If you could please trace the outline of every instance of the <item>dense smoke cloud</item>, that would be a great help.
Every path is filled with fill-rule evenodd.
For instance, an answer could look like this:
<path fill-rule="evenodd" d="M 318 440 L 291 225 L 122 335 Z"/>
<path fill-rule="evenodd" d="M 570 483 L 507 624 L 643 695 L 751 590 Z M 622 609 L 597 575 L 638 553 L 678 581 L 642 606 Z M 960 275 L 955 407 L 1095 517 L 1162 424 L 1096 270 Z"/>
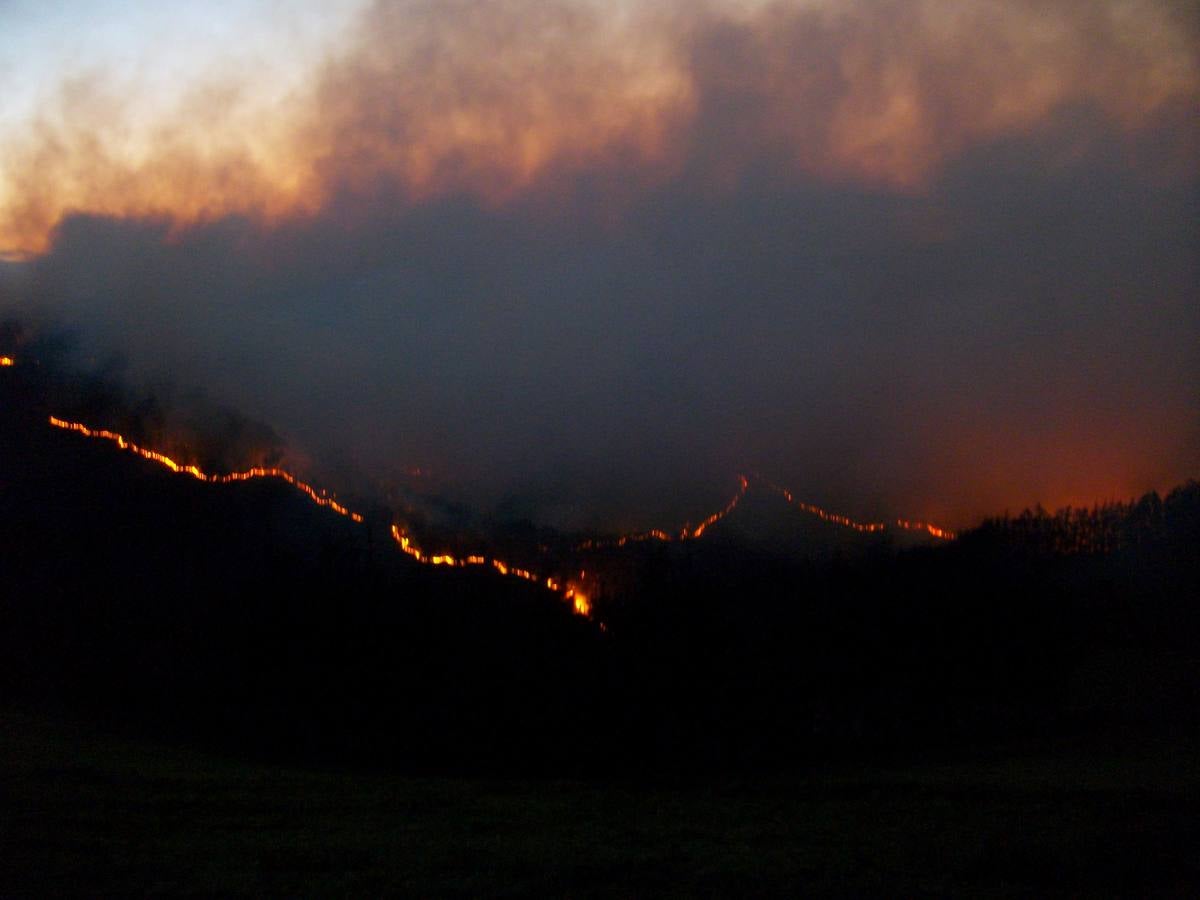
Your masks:
<path fill-rule="evenodd" d="M 111 152 L 104 119 L 59 112 L 10 141 L 1 218 L 11 246 L 41 252 L 5 279 L 19 309 L 73 323 L 95 354 L 124 353 L 136 371 L 199 384 L 311 451 L 385 478 L 418 465 L 477 504 L 559 523 L 658 524 L 688 517 L 727 492 L 739 470 L 759 470 L 809 498 L 865 515 L 887 512 L 960 521 L 997 508 L 1122 496 L 1195 475 L 1200 446 L 1196 105 L 1200 95 L 1195 24 L 1167 4 L 876 2 L 635 7 L 618 14 L 579 2 L 412 2 L 376 4 L 264 132 L 246 121 L 256 104 L 241 82 L 191 92 L 177 116 L 155 123 L 163 139 L 135 157 Z"/>
<path fill-rule="evenodd" d="M 1197 152 L 1195 128 L 1185 128 L 1200 91 L 1194 17 L 1162 2 L 1058 3 L 911 0 L 810 2 L 602 5 L 580 0 L 408 0 L 373 4 L 325 56 L 311 59 L 308 84 L 280 95 L 267 71 L 244 59 L 224 60 L 209 77 L 180 85 L 173 103 L 94 67 L 70 74 L 31 121 L 0 136 L 0 248 L 39 251 L 58 218 L 72 210 L 129 215 L 162 213 L 187 222 L 238 212 L 272 220 L 318 211 L 343 189 L 374 193 L 381 181 L 401 189 L 410 202 L 465 192 L 493 205 L 617 167 L 617 183 L 660 184 L 690 169 L 712 187 L 726 187 L 760 159 L 771 158 L 783 172 L 900 188 L 918 188 L 969 147 L 1036 127 L 1066 107 L 1085 106 L 1106 117 L 1136 163 L 1189 168 Z M 1162 125 L 1181 127 L 1167 158 L 1146 158 L 1134 135 Z"/>

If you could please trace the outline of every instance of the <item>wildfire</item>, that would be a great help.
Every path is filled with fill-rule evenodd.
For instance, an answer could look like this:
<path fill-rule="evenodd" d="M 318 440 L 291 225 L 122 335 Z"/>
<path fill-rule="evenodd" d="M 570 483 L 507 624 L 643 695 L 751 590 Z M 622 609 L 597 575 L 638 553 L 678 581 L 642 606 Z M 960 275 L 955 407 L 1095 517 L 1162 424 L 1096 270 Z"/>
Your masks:
<path fill-rule="evenodd" d="M 15 361 L 13 358 L 6 356 L 0 356 L 0 367 L 11 367 L 15 365 Z"/>
<path fill-rule="evenodd" d="M 341 504 L 327 491 L 316 488 L 284 469 L 273 467 L 255 467 L 245 471 L 222 474 L 206 473 L 194 464 L 183 464 L 164 454 L 138 445 L 117 433 L 49 416 L 51 426 L 93 438 L 111 441 L 119 447 L 171 470 L 207 483 L 224 484 L 247 481 L 258 478 L 280 479 L 303 493 L 313 502 L 357 523 L 364 523 L 364 517 Z M 551 592 L 569 604 L 578 615 L 592 618 L 592 600 L 579 584 L 586 579 L 586 572 L 580 572 L 578 581 L 562 583 L 552 576 L 544 576 L 502 560 L 478 554 L 459 556 L 449 553 L 430 554 L 422 550 L 400 526 L 392 524 L 391 535 L 402 552 L 423 565 L 454 568 L 490 568 L 502 576 L 522 579 Z M 581 550 L 623 546 L 632 542 L 652 540 L 667 542 L 699 539 L 707 530 L 733 512 L 750 488 L 750 479 L 740 475 L 738 490 L 724 507 L 710 515 L 694 526 L 685 525 L 675 534 L 658 529 L 618 536 L 605 540 L 588 540 L 577 547 Z M 909 531 L 922 531 L 940 540 L 950 540 L 956 537 L 954 532 L 926 522 L 902 519 L 891 522 L 861 522 L 796 499 L 788 489 L 766 482 L 762 483 L 798 509 L 826 521 L 862 532 L 879 532 L 891 527 Z M 2 356 L 0 366 L 14 366 L 12 357 Z"/>
<path fill-rule="evenodd" d="M 705 530 L 730 514 L 744 496 L 749 486 L 748 480 L 744 475 L 739 477 L 740 486 L 738 491 L 727 505 L 721 510 L 709 516 L 690 531 L 690 533 L 686 524 L 682 531 L 681 540 L 696 539 L 702 536 Z"/>
<path fill-rule="evenodd" d="M 327 492 L 316 488 L 281 468 L 256 467 L 246 471 L 223 474 L 208 474 L 195 465 L 183 464 L 162 453 L 142 447 L 118 433 L 102 429 L 93 429 L 81 423 L 68 421 L 50 415 L 49 422 L 51 426 L 80 434 L 90 438 L 107 440 L 143 458 L 157 463 L 177 473 L 185 474 L 206 483 L 221 484 L 247 481 L 257 478 L 276 478 L 282 480 L 303 493 L 315 503 L 357 523 L 363 523 L 364 517 L 341 504 Z M 580 615 L 591 618 L 590 599 L 573 584 L 564 589 L 552 576 L 544 578 L 527 569 L 479 555 L 471 555 L 459 558 L 451 554 L 426 554 L 396 525 L 392 525 L 391 533 L 402 552 L 423 564 L 438 567 L 485 567 L 489 565 L 501 575 L 523 579 L 561 596 Z"/>
<path fill-rule="evenodd" d="M 939 540 L 953 540 L 957 533 L 927 522 L 899 518 L 890 522 L 862 522 L 797 499 L 789 490 L 756 477 L 756 481 L 782 497 L 790 504 L 804 512 L 828 522 L 864 533 L 877 533 L 892 528 L 908 531 L 922 531 Z M 654 540 L 664 542 L 693 540 L 701 537 L 705 531 L 729 515 L 744 497 L 750 486 L 750 480 L 744 475 L 739 477 L 739 489 L 725 507 L 707 517 L 695 526 L 686 525 L 676 534 L 657 529 L 620 535 L 606 539 L 590 539 L 579 544 L 576 549 L 589 550 L 622 547 L 632 543 Z"/>
<path fill-rule="evenodd" d="M 940 540 L 954 540 L 957 533 L 926 522 L 897 518 L 891 522 L 860 522 L 843 515 L 830 512 L 816 505 L 797 500 L 789 490 L 768 482 L 764 482 L 765 486 L 781 496 L 790 504 L 803 511 L 826 521 L 861 532 L 870 533 L 881 532 L 890 527 L 908 531 L 923 531 Z"/>
<path fill-rule="evenodd" d="M 591 604 L 589 599 L 583 592 L 576 588 L 569 588 L 565 594 L 565 598 L 573 603 L 573 606 L 577 614 L 590 618 L 591 612 Z"/>
<path fill-rule="evenodd" d="M 706 530 L 730 514 L 742 499 L 749 487 L 749 479 L 744 475 L 739 477 L 739 489 L 725 507 L 709 516 L 693 527 L 686 524 L 675 535 L 660 529 L 652 529 L 647 531 L 626 534 L 607 539 L 588 539 L 577 546 L 577 550 L 587 550 L 626 546 L 627 544 L 653 540 L 663 542 L 692 540 L 701 537 Z"/>
<path fill-rule="evenodd" d="M 418 562 L 427 565 L 457 568 L 490 567 L 503 576 L 517 578 L 536 584 L 553 593 L 558 595 L 571 604 L 576 613 L 587 618 L 591 618 L 591 601 L 576 585 L 569 585 L 565 588 L 553 577 L 543 577 L 527 569 L 513 565 L 502 560 L 479 555 L 457 557 L 451 554 L 428 554 L 418 547 L 399 525 L 392 524 L 391 534 L 401 551 Z M 581 580 L 586 574 L 581 573 Z"/>
<path fill-rule="evenodd" d="M 936 526 L 926 522 L 897 519 L 894 524 L 898 528 L 913 531 L 924 531 L 936 538 L 944 540 L 952 540 L 957 537 L 956 532 Z"/>
<path fill-rule="evenodd" d="M 91 438 L 105 439 L 148 460 L 154 461 L 174 472 L 186 474 L 206 483 L 222 484 L 247 481 L 257 478 L 276 478 L 284 481 L 308 496 L 315 504 L 330 509 L 340 515 L 359 523 L 364 521 L 363 516 L 350 510 L 336 501 L 327 491 L 317 489 L 283 469 L 271 467 L 255 467 L 246 471 L 218 475 L 206 473 L 194 465 L 184 465 L 164 454 L 137 445 L 120 434 L 106 430 L 90 428 L 80 423 L 63 420 L 51 415 L 48 423 L 55 427 L 78 433 Z"/>

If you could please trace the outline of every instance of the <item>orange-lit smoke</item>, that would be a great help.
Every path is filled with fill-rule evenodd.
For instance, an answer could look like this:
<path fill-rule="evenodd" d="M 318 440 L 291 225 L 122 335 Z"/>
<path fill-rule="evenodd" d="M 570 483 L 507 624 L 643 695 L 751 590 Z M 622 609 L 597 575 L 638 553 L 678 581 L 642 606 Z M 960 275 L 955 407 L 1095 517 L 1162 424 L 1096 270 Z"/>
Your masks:
<path fill-rule="evenodd" d="M 148 121 L 122 97 L 112 95 L 100 85 L 74 80 L 62 85 L 59 109 L 49 110 L 22 132 L 0 135 L 0 253 L 26 257 L 47 249 L 63 216 L 78 213 L 137 218 L 161 218 L 177 229 L 239 213 L 267 223 L 315 210 L 315 188 L 308 174 L 312 162 L 296 155 L 289 122 L 239 100 L 247 91 L 242 88 L 200 87 L 180 100 L 177 109 Z"/>
<path fill-rule="evenodd" d="M 907 1 L 841 0 L 830 2 L 768 4 L 754 16 L 703 32 L 693 47 L 692 71 L 699 96 L 748 107 L 738 122 L 743 131 L 712 164 L 718 169 L 739 163 L 737 151 L 772 150 L 804 171 L 832 180 L 850 180 L 907 189 L 919 188 L 944 165 L 972 147 L 1000 137 L 1030 131 L 1066 107 L 1090 106 L 1117 124 L 1120 131 L 1135 132 L 1167 110 L 1178 120 L 1200 97 L 1200 72 L 1193 23 L 1162 2 L 1039 3 L 1032 0 L 963 3 L 958 0 Z M 1187 166 L 1186 149 L 1176 161 Z"/>
<path fill-rule="evenodd" d="M 57 103 L 0 136 L 0 252 L 29 255 L 45 250 L 61 217 L 73 211 L 119 216 L 162 216 L 181 226 L 235 213 L 269 223 L 319 212 L 340 195 L 373 196 L 382 188 L 407 203 L 464 192 L 493 204 L 560 191 L 578 175 L 620 169 L 613 189 L 635 190 L 689 170 L 716 191 L 762 156 L 784 161 L 799 175 L 906 190 L 918 189 L 949 162 L 982 142 L 1034 129 L 1064 108 L 1088 106 L 1129 135 L 1166 117 L 1184 124 L 1174 160 L 1188 165 L 1197 151 L 1193 114 L 1200 96 L 1194 24 L 1164 0 L 1056 4 L 943 0 L 670 3 L 635 9 L 576 0 L 408 0 L 369 7 L 349 44 L 311 61 L 307 82 L 281 101 L 257 82 L 258 72 L 225 73 L 181 90 L 173 106 L 148 113 L 102 78 L 64 80 Z"/>

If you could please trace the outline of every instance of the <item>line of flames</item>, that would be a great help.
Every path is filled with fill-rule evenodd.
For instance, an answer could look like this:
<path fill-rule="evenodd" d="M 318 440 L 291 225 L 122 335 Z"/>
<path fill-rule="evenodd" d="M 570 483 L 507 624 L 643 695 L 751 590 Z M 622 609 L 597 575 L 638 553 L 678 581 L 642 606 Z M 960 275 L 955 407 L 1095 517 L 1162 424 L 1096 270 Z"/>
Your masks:
<path fill-rule="evenodd" d="M 206 483 L 223 484 L 266 478 L 280 479 L 305 494 L 313 502 L 357 523 L 362 523 L 365 517 L 341 504 L 330 494 L 303 481 L 284 469 L 273 467 L 255 467 L 245 471 L 222 474 L 208 474 L 197 466 L 180 463 L 165 454 L 139 446 L 118 433 L 49 416 L 49 425 L 93 438 L 107 440 L 146 459 Z M 495 558 L 476 555 L 457 557 L 451 554 L 431 554 L 421 550 L 398 525 L 392 524 L 391 534 L 401 551 L 421 564 L 456 568 L 490 567 L 503 576 L 518 578 L 539 585 L 560 596 L 580 615 L 590 618 L 592 609 L 589 597 L 575 584 L 562 584 L 552 576 L 544 577 L 529 570 Z M 710 528 L 733 512 L 749 489 L 750 481 L 745 475 L 739 477 L 739 488 L 727 504 L 694 526 L 687 524 L 675 534 L 658 529 L 622 535 L 609 539 L 590 539 L 576 548 L 586 550 L 625 546 L 630 543 L 652 540 L 665 542 L 697 540 Z M 908 531 L 922 531 L 939 540 L 953 540 L 956 536 L 954 532 L 927 522 L 901 519 L 890 522 L 861 522 L 796 499 L 789 489 L 764 481 L 765 486 L 802 511 L 826 521 L 864 533 L 880 532 L 892 527 Z M 0 366 L 14 366 L 12 357 L 0 356 Z"/>
<path fill-rule="evenodd" d="M 158 463 L 175 472 L 189 475 L 196 479 L 207 483 L 222 484 L 247 481 L 258 478 L 273 478 L 282 480 L 308 496 L 313 502 L 355 522 L 361 523 L 365 520 L 361 514 L 350 511 L 326 491 L 317 489 L 283 469 L 274 467 L 255 467 L 245 471 L 222 474 L 208 474 L 197 466 L 183 464 L 164 454 L 140 446 L 117 433 L 102 429 L 93 429 L 80 423 L 63 420 L 51 415 L 48 420 L 52 426 L 81 434 L 88 437 L 109 440 L 122 449 L 128 450 L 144 458 Z"/>
<path fill-rule="evenodd" d="M 628 544 L 653 540 L 662 542 L 685 541 L 700 538 L 706 530 L 729 515 L 741 501 L 749 488 L 749 479 L 745 476 L 739 476 L 739 488 L 729 502 L 720 510 L 710 515 L 695 526 L 686 523 L 679 532 L 674 534 L 658 529 L 626 534 L 607 539 L 589 539 L 577 545 L 576 550 L 605 549 L 615 547 L 622 547 Z"/>
<path fill-rule="evenodd" d="M 781 496 L 792 506 L 824 521 L 864 533 L 876 533 L 892 528 L 908 531 L 924 532 L 939 540 L 952 540 L 956 538 L 956 532 L 928 522 L 898 518 L 890 522 L 863 522 L 825 509 L 819 506 L 796 499 L 790 490 L 756 477 L 765 487 Z M 577 545 L 576 550 L 592 550 L 626 546 L 627 544 L 654 540 L 662 542 L 685 541 L 696 539 L 702 536 L 706 530 L 729 515 L 744 497 L 750 485 L 749 478 L 739 475 L 739 488 L 727 505 L 695 526 L 685 525 L 679 532 L 674 534 L 658 529 L 630 533 L 606 539 L 589 539 Z"/>
<path fill-rule="evenodd" d="M 928 522 L 898 518 L 890 522 L 861 522 L 839 514 L 833 513 L 818 506 L 799 500 L 787 489 L 769 482 L 763 482 L 766 487 L 783 497 L 788 503 L 805 512 L 826 521 L 861 532 L 868 533 L 881 532 L 889 528 L 896 528 L 907 531 L 922 531 L 939 540 L 953 540 L 957 536 L 954 531 L 940 527 Z"/>
<path fill-rule="evenodd" d="M 220 484 L 243 482 L 258 478 L 280 479 L 303 493 L 313 502 L 357 523 L 364 523 L 364 517 L 343 505 L 327 492 L 313 487 L 286 470 L 275 467 L 255 467 L 245 471 L 225 474 L 209 474 L 195 465 L 183 464 L 164 454 L 141 446 L 118 433 L 103 429 L 93 429 L 83 424 L 49 416 L 49 425 L 91 438 L 111 441 L 122 449 L 159 464 L 176 473 L 185 474 L 205 483 Z M 503 576 L 516 577 L 539 585 L 563 598 L 578 615 L 591 618 L 591 603 L 589 597 L 575 584 L 562 585 L 552 577 L 543 578 L 526 569 L 496 559 L 473 555 L 460 559 L 448 554 L 428 555 L 416 547 L 397 525 L 392 525 L 392 536 L 405 554 L 425 565 L 459 567 L 488 565 Z"/>
<path fill-rule="evenodd" d="M 490 567 L 503 576 L 518 578 L 543 587 L 547 590 L 560 595 L 571 604 L 575 612 L 585 617 L 590 617 L 592 609 L 589 597 L 577 585 L 571 584 L 564 585 L 553 577 L 544 577 L 528 569 L 513 565 L 496 558 L 479 555 L 455 556 L 451 554 L 429 554 L 420 549 L 403 529 L 394 523 L 391 528 L 392 537 L 403 552 L 418 562 L 427 565 L 453 568 Z M 586 572 L 580 572 L 581 579 L 586 578 Z"/>

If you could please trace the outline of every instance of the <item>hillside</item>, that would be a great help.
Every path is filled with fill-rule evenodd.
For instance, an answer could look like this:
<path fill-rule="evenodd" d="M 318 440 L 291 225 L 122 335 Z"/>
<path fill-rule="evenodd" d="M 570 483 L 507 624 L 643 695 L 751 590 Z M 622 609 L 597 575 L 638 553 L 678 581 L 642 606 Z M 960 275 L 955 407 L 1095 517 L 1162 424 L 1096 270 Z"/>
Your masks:
<path fill-rule="evenodd" d="M 11 817 L 0 825 L 0 891 L 186 889 L 232 894 L 313 890 L 473 896 L 499 885 L 521 894 L 759 893 L 900 891 L 1053 896 L 1122 889 L 1186 896 L 1198 878 L 1189 837 L 1200 721 L 1200 563 L 1194 551 L 1200 518 L 1200 485 L 1089 510 L 995 518 L 951 541 L 844 528 L 754 488 L 697 539 L 618 542 L 580 552 L 571 537 L 516 525 L 491 539 L 496 548 L 593 566 L 590 617 L 582 617 L 556 592 L 489 567 L 422 564 L 392 540 L 393 512 L 371 506 L 357 523 L 276 477 L 210 484 L 103 441 L 51 426 L 37 392 L 8 377 L 0 414 L 0 796 Z"/>
<path fill-rule="evenodd" d="M 356 525 L 309 502 L 285 484 L 270 480 L 214 486 L 181 477 L 107 445 L 79 440 L 5 404 L 0 457 L 0 540 L 6 551 L 0 583 L 4 694 L 35 705 L 62 706 L 131 727 L 226 743 L 248 752 L 308 756 L 338 755 L 348 743 L 355 757 L 444 767 L 463 760 L 486 766 L 493 755 L 512 763 L 536 742 L 538 755 L 567 754 L 573 721 L 583 718 L 574 696 L 595 679 L 596 632 L 543 590 L 485 573 L 450 573 L 419 566 L 394 550 L 385 520 Z M 533 711 L 546 711 L 556 725 L 544 730 Z"/>
<path fill-rule="evenodd" d="M 635 543 L 591 552 L 598 591 L 590 620 L 579 617 L 553 593 L 492 571 L 419 566 L 390 540 L 391 514 L 375 509 L 361 525 L 321 507 L 276 478 L 214 486 L 171 472 L 112 446 L 49 427 L 37 402 L 12 392 L 3 407 L 0 512 L 3 678 L 6 694 L 36 707 L 63 708 L 142 731 L 183 736 L 250 754 L 434 769 L 588 771 L 787 765 L 828 754 L 891 753 L 1055 731 L 1143 727 L 1159 730 L 1194 725 L 1197 694 L 1197 560 L 1191 551 L 1200 501 L 1194 484 L 1159 502 L 1137 539 L 1088 552 L 1045 552 L 1052 517 L 992 521 L 948 544 L 903 549 L 871 533 L 851 551 L 789 552 L 798 534 L 813 541 L 811 520 L 751 490 L 742 506 L 696 541 Z M 753 530 L 762 521 L 785 521 L 792 531 L 774 543 Z M 1130 523 L 1147 518 L 1144 504 L 1103 514 Z"/>

